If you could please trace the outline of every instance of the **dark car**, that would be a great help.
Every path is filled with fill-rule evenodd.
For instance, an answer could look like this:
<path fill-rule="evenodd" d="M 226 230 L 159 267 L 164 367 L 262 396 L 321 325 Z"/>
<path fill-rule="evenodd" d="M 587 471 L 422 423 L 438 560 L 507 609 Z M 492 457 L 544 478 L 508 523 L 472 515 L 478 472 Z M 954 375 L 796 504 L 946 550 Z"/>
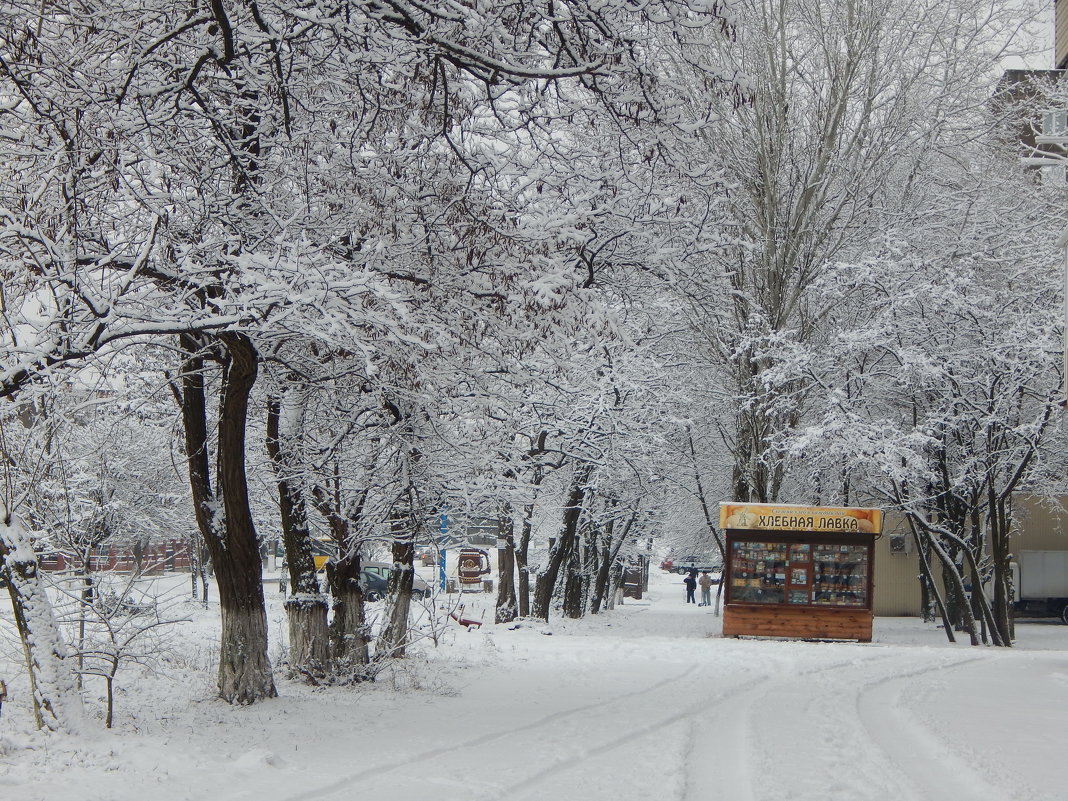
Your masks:
<path fill-rule="evenodd" d="M 438 562 L 438 553 L 435 547 L 427 545 L 428 546 L 420 546 L 415 549 L 414 559 L 422 564 L 424 567 L 436 565 Z"/>
<path fill-rule="evenodd" d="M 393 569 L 393 564 L 382 562 L 364 562 L 361 567 L 361 578 L 366 600 L 371 601 L 381 600 L 387 594 L 388 581 Z M 413 576 L 413 582 L 412 597 L 416 599 L 427 599 L 431 597 L 432 589 L 425 581 L 418 576 Z"/>
<path fill-rule="evenodd" d="M 686 555 L 674 559 L 672 569 L 677 573 L 682 574 L 694 571 L 700 572 L 707 571 L 718 571 L 720 568 L 718 560 L 712 557 L 703 555 Z"/>

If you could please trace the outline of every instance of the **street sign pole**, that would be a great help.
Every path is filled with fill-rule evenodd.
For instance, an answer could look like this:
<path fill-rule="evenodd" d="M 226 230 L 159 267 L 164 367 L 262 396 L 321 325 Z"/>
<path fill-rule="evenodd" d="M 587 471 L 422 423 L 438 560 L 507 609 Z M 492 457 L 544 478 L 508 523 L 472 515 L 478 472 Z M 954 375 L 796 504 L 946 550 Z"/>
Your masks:
<path fill-rule="evenodd" d="M 440 535 L 438 544 L 439 562 L 439 590 L 444 593 L 446 590 L 446 550 L 445 545 L 448 525 L 447 524 L 447 514 L 443 513 L 440 516 L 439 529 Z"/>

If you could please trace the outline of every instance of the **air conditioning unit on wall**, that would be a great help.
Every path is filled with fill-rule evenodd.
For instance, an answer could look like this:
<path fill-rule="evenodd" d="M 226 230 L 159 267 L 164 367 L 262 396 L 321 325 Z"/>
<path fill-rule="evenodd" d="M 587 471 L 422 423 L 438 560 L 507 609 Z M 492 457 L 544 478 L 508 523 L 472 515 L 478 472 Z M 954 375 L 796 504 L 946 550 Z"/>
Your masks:
<path fill-rule="evenodd" d="M 913 541 L 911 536 L 907 534 L 893 534 L 888 536 L 888 549 L 891 554 L 902 554 L 904 555 L 911 554 L 913 549 Z"/>

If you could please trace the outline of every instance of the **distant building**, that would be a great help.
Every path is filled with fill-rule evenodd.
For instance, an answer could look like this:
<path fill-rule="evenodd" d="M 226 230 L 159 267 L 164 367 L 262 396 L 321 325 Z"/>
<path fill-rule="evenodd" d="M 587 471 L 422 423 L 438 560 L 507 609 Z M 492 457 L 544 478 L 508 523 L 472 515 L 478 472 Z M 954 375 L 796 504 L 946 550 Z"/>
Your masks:
<path fill-rule="evenodd" d="M 1068 146 L 1068 108 L 1043 98 L 1042 87 L 1060 81 L 1065 76 L 1065 70 L 1008 70 L 1003 75 L 994 93 L 993 106 L 1003 126 L 1005 138 L 1010 147 L 1016 148 L 1024 168 L 1036 172 L 1043 182 L 1064 185 L 1068 182 Z M 1068 10 L 1068 0 L 1062 0 L 1061 4 Z"/>
<path fill-rule="evenodd" d="M 918 555 L 913 538 L 906 523 L 900 514 L 890 513 L 884 526 L 884 535 L 876 540 L 874 564 L 874 615 L 879 616 L 917 616 L 922 613 L 923 597 L 920 583 L 917 579 L 921 572 Z M 1011 549 L 1014 564 L 1018 563 L 1022 551 L 1068 551 L 1068 498 L 1054 500 L 1020 493 L 1014 497 L 1016 517 L 1011 536 Z M 941 566 L 932 555 L 930 559 L 934 578 L 940 592 L 944 592 Z"/>

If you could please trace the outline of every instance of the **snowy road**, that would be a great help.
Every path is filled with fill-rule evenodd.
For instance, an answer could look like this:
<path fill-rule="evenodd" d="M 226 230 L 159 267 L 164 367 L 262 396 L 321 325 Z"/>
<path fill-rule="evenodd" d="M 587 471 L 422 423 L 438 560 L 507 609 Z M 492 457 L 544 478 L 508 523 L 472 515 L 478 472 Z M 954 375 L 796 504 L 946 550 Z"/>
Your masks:
<path fill-rule="evenodd" d="M 728 699 L 716 709 L 718 725 L 712 727 L 694 764 L 702 768 L 715 764 L 712 774 L 699 775 L 696 788 L 716 779 L 727 797 L 740 801 L 787 796 L 798 800 L 831 798 L 992 800 L 1012 797 L 1004 792 L 994 792 L 919 724 L 903 704 L 903 692 L 935 675 L 943 677 L 970 659 L 957 659 L 917 668 L 909 654 L 884 654 L 859 666 L 855 661 L 821 666 L 786 677 L 767 678 Z"/>
<path fill-rule="evenodd" d="M 533 630 L 484 635 L 497 651 L 510 639 L 528 643 L 529 655 L 501 666 L 508 676 L 489 677 L 464 691 L 472 710 L 456 714 L 451 742 L 345 776 L 280 801 L 350 798 L 354 786 L 377 797 L 497 800 L 648 798 L 687 801 L 717 797 L 740 801 L 831 799 L 994 801 L 1068 798 L 1055 783 L 1028 780 L 1017 749 L 999 747 L 994 727 L 1006 723 L 1003 704 L 989 705 L 990 689 L 1009 680 L 1048 681 L 1050 692 L 1068 701 L 1051 668 L 1068 664 L 1065 653 L 1008 652 L 960 647 L 937 647 L 732 641 L 707 636 L 719 623 L 703 611 L 676 602 L 672 577 L 658 576 L 649 601 L 616 612 L 611 626 L 570 625 L 563 637 L 557 623 L 553 641 Z M 1023 693 L 1008 714 L 1022 726 L 1035 719 Z M 1053 777 L 1062 770 L 1056 764 L 1059 736 L 1047 737 L 1045 752 Z M 965 710 L 974 707 L 975 728 L 954 726 Z"/>
<path fill-rule="evenodd" d="M 959 744 L 947 743 L 919 721 L 904 699 L 913 687 L 953 681 L 954 672 L 978 660 L 958 653 L 917 669 L 913 656 L 895 651 L 870 658 L 821 659 L 788 674 L 717 677 L 711 668 L 695 666 L 639 689 L 544 714 L 517 715 L 516 723 L 349 775 L 307 792 L 285 797 L 285 801 L 350 798 L 355 786 L 376 796 L 394 799 L 439 798 L 522 801 L 526 799 L 675 798 L 685 801 L 718 797 L 739 801 L 771 799 L 868 799 L 990 801 L 1068 797 L 1029 786 L 1010 770 L 1001 784 L 970 765 Z"/>
<path fill-rule="evenodd" d="M 873 644 L 733 640 L 718 637 L 719 620 L 705 610 L 682 604 L 678 577 L 656 574 L 647 598 L 593 619 L 518 628 L 449 629 L 444 647 L 429 649 L 371 687 L 317 690 L 284 683 L 280 699 L 235 710 L 205 697 L 175 698 L 159 715 L 100 738 L 22 751 L 0 738 L 0 799 L 9 785 L 25 801 L 246 799 L 258 801 L 336 801 L 359 798 L 394 801 L 670 800 L 791 801 L 1065 801 L 1068 797 L 1068 760 L 1063 759 L 1068 723 L 1068 626 L 1021 626 L 1019 647 L 1010 651 L 947 645 L 941 633 L 914 620 L 878 621 Z M 489 596 L 469 600 L 469 614 L 478 615 Z"/>

